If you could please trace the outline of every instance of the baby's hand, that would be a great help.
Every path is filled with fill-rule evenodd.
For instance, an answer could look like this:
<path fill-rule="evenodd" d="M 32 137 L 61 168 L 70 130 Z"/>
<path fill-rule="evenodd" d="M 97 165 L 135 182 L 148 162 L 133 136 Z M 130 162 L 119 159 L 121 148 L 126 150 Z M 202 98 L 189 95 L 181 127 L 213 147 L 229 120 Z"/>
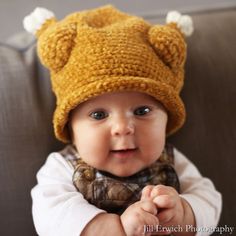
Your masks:
<path fill-rule="evenodd" d="M 145 199 L 147 200 L 142 200 L 135 203 L 129 206 L 120 217 L 122 225 L 127 236 L 139 236 L 143 234 L 144 234 L 144 226 L 147 225 L 158 225 L 159 223 L 157 216 L 156 218 L 157 210 L 157 209 L 155 205 L 151 199 Z M 146 234 L 144 235 L 148 235 L 150 234 Z"/>
<path fill-rule="evenodd" d="M 153 201 L 156 205 L 158 212 L 157 217 L 159 221 L 160 226 L 165 226 L 166 227 L 170 226 L 174 226 L 181 225 L 184 229 L 184 225 L 190 223 L 190 224 L 194 224 L 194 216 L 191 208 L 187 202 L 182 198 L 181 198 L 176 190 L 172 187 L 162 185 L 152 186 L 151 185 L 145 187 L 142 192 L 142 200 L 148 199 L 152 199 Z M 186 216 L 188 217 L 186 220 Z"/>

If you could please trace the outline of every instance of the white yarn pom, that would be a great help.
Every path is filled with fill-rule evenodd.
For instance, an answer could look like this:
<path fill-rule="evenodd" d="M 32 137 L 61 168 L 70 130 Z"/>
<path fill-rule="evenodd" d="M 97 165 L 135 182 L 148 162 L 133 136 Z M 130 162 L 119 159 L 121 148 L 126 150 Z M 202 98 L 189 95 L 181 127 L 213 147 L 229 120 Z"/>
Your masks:
<path fill-rule="evenodd" d="M 170 11 L 172 12 L 168 12 L 166 19 L 166 23 L 170 23 L 172 22 L 177 24 L 177 26 L 185 36 L 190 36 L 193 32 L 194 30 L 192 18 L 188 15 L 182 15 L 177 11 Z"/>
<path fill-rule="evenodd" d="M 23 21 L 23 25 L 26 30 L 27 31 L 35 35 L 36 33 L 41 27 L 45 22 L 47 20 L 54 17 L 54 13 L 44 8 L 37 7 L 32 13 L 25 17 Z"/>

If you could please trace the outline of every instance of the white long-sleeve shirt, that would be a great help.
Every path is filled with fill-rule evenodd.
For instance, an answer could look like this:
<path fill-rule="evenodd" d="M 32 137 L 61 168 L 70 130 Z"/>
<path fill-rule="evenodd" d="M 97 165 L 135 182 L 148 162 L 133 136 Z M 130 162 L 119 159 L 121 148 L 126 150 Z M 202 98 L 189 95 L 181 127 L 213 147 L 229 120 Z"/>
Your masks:
<path fill-rule="evenodd" d="M 78 192 L 72 182 L 72 176 L 74 171 L 73 167 L 69 164 L 59 152 L 54 152 L 49 155 L 45 163 L 37 173 L 37 178 L 38 184 L 33 188 L 31 192 L 33 203 L 33 219 L 37 233 L 41 236 L 79 236 L 87 224 L 98 214 L 104 211 L 88 203 L 84 198 L 82 194 Z M 180 184 L 180 196 L 184 198 L 191 206 L 195 215 L 197 229 L 203 229 L 195 235 L 200 236 L 210 235 L 205 229 L 212 227 L 216 227 L 218 223 L 222 206 L 222 201 L 221 194 L 215 188 L 213 184 L 209 179 L 202 176 L 192 162 L 176 149 L 174 149 L 175 163 L 175 169 L 179 178 Z"/>

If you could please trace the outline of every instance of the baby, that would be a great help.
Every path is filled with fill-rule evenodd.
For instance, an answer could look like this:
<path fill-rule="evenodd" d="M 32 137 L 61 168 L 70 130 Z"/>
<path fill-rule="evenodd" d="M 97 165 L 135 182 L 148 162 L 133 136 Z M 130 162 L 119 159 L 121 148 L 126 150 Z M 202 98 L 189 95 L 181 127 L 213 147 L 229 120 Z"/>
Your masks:
<path fill-rule="evenodd" d="M 184 37 L 190 35 L 193 31 L 191 18 L 175 12 L 168 13 L 166 25 L 151 25 L 141 18 L 121 12 L 109 5 L 99 8 L 71 14 L 61 21 L 57 22 L 52 12 L 39 7 L 30 15 L 24 19 L 24 27 L 38 37 L 38 54 L 42 62 L 50 71 L 53 90 L 58 100 L 53 122 L 56 137 L 63 142 L 68 144 L 62 151 L 51 153 L 37 175 L 38 184 L 32 190 L 34 224 L 38 234 L 43 236 L 114 235 L 166 235 L 171 233 L 175 235 L 196 235 L 196 227 L 213 227 L 217 225 L 221 210 L 221 196 L 209 179 L 203 177 L 192 163 L 174 147 L 166 143 L 166 136 L 175 133 L 185 122 L 185 109 L 179 94 L 183 85 L 186 54 L 186 45 Z M 203 231 L 197 235 L 206 235 Z"/>

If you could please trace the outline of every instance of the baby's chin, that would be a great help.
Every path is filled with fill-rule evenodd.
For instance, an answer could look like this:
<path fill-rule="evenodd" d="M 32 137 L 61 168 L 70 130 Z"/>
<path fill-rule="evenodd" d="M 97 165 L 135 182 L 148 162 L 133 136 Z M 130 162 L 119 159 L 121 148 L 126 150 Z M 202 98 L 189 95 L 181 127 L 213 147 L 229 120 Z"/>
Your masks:
<path fill-rule="evenodd" d="M 114 170 L 114 168 L 111 172 L 110 170 L 105 171 L 115 176 L 120 177 L 129 177 L 136 174 L 137 173 L 142 170 L 146 168 L 144 167 L 141 168 L 132 169 L 130 168 L 125 169 L 127 168 L 122 168 L 118 169 L 120 168 Z"/>

